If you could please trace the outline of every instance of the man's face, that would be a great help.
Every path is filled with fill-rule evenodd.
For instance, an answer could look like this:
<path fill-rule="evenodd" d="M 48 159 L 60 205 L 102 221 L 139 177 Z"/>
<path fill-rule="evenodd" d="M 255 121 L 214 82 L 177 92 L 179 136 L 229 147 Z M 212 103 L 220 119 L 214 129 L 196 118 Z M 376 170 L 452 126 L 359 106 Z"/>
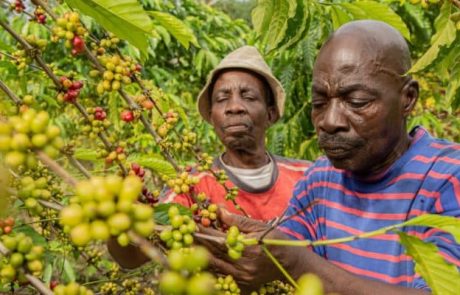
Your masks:
<path fill-rule="evenodd" d="M 404 85 L 401 78 L 391 70 L 391 65 L 386 64 L 381 52 L 374 46 L 342 39 L 329 43 L 320 55 L 315 65 L 313 76 L 312 101 L 312 118 L 319 140 L 319 145 L 336 168 L 345 169 L 359 174 L 375 172 L 375 167 L 381 167 L 406 133 L 404 119 L 406 113 L 404 109 L 401 89 Z"/>
<path fill-rule="evenodd" d="M 274 107 L 268 108 L 265 100 L 266 95 L 263 82 L 256 76 L 248 72 L 235 70 L 231 70 L 220 74 L 214 85 L 211 97 L 211 101 L 210 120 L 217 134 L 224 145 L 229 149 L 251 149 L 264 142 L 265 134 L 266 129 L 270 126 L 274 117 Z"/>

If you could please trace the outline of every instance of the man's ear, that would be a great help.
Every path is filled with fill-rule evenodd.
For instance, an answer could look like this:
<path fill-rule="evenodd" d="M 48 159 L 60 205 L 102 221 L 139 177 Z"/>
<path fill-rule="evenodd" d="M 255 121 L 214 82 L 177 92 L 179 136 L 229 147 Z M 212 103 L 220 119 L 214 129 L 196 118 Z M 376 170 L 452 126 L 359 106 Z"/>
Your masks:
<path fill-rule="evenodd" d="M 412 111 L 413 110 L 418 99 L 419 93 L 419 85 L 417 81 L 415 80 L 410 79 L 405 85 L 401 91 L 403 107 L 403 111 L 404 117 L 405 117 L 409 116 Z"/>
<path fill-rule="evenodd" d="M 269 126 L 267 126 L 267 128 L 274 124 L 279 118 L 279 114 L 277 110 L 276 106 L 271 106 L 267 108 L 268 120 Z"/>

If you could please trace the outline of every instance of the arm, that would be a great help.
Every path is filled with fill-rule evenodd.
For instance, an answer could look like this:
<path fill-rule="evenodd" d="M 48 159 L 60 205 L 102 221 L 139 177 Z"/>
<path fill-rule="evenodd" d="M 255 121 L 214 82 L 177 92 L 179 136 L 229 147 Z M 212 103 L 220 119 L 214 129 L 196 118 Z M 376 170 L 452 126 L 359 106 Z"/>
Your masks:
<path fill-rule="evenodd" d="M 323 282 L 326 292 L 335 292 L 345 295 L 374 294 L 378 295 L 395 294 L 428 294 L 420 290 L 406 288 L 361 278 L 346 271 L 334 265 L 306 248 L 290 246 L 270 246 L 269 249 L 287 271 L 294 279 L 298 279 L 302 274 L 310 272 L 319 276 Z M 283 280 L 285 279 L 281 273 L 264 253 L 260 246 L 252 246 L 246 248 L 241 259 L 233 261 L 227 256 L 225 245 L 199 238 L 199 242 L 206 246 L 212 252 L 211 265 L 220 272 L 226 274 L 231 274 L 244 290 L 252 290 L 265 283 L 278 279 Z M 248 237 L 258 237 L 268 229 L 268 225 L 257 221 L 229 213 L 221 209 L 220 214 L 221 221 L 228 225 L 237 225 L 241 231 L 246 232 Z M 279 230 L 274 230 L 265 237 L 271 239 L 290 239 Z M 202 228 L 200 232 L 215 236 L 226 236 L 221 233 L 212 229 Z"/>

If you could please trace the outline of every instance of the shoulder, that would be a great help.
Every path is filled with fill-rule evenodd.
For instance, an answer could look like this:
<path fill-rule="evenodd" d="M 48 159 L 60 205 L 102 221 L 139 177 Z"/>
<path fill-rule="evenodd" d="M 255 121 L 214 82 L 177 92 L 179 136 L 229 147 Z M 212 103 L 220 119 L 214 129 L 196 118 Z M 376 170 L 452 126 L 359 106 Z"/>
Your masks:
<path fill-rule="evenodd" d="M 443 139 L 435 138 L 429 136 L 426 141 L 424 148 L 417 151 L 417 155 L 415 157 L 416 161 L 430 166 L 430 170 L 434 170 L 443 173 L 448 173 L 454 175 L 460 176 L 460 144 L 448 141 Z"/>
<path fill-rule="evenodd" d="M 283 157 L 276 155 L 271 155 L 278 167 L 280 167 L 288 169 L 294 171 L 298 171 L 305 172 L 312 164 L 312 162 L 305 160 L 291 158 Z"/>

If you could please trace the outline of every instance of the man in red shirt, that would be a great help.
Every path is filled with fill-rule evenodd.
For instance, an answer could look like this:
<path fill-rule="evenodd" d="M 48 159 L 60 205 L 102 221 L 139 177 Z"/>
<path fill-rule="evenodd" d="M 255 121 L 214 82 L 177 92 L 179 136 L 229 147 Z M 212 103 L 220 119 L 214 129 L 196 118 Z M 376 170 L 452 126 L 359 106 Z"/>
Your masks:
<path fill-rule="evenodd" d="M 281 215 L 286 208 L 293 190 L 295 183 L 299 180 L 310 163 L 305 161 L 284 158 L 270 154 L 266 149 L 265 142 L 265 131 L 280 118 L 284 108 L 285 94 L 281 84 L 273 75 L 270 69 L 256 48 L 251 46 L 244 46 L 229 54 L 211 73 L 207 83 L 202 90 L 198 99 L 198 108 L 202 117 L 213 126 L 216 133 L 225 147 L 224 153 L 215 159 L 212 169 L 225 171 L 229 179 L 225 183 L 228 188 L 237 186 L 239 190 L 235 199 L 239 206 L 253 219 L 268 221 Z M 230 200 L 226 200 L 226 190 L 210 172 L 197 173 L 200 182 L 194 186 L 194 193 L 204 193 L 211 202 L 226 207 L 230 212 L 241 213 Z M 177 194 L 171 192 L 163 198 L 163 202 L 176 202 L 186 206 L 191 206 L 193 202 L 190 194 Z"/>

